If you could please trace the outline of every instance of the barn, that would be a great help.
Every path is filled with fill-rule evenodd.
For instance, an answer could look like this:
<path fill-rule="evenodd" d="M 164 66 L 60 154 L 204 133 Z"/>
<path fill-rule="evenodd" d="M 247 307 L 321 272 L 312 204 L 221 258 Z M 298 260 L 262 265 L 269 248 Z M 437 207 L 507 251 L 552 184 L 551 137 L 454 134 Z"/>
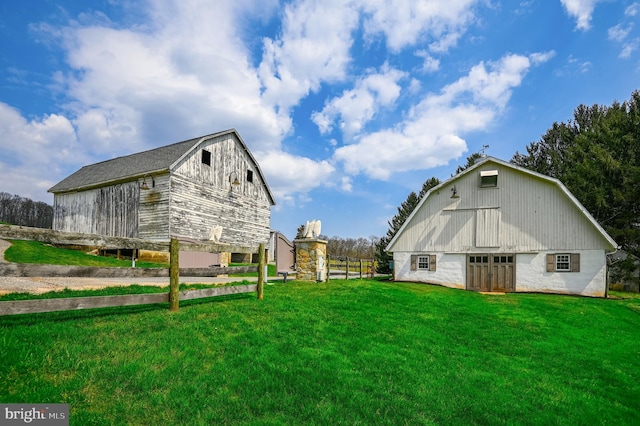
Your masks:
<path fill-rule="evenodd" d="M 544 292 L 604 297 L 607 291 L 607 254 L 616 250 L 617 244 L 560 181 L 492 157 L 485 157 L 464 171 L 430 190 L 422 199 L 385 249 L 393 254 L 394 280 L 432 283 L 454 288 L 492 292 Z"/>
<path fill-rule="evenodd" d="M 270 208 L 276 203 L 258 163 L 236 130 L 232 129 L 209 135 L 195 138 L 154 149 L 85 166 L 49 189 L 54 195 L 53 230 L 165 241 L 171 238 L 190 240 L 215 240 L 237 246 L 255 247 L 270 240 Z"/>

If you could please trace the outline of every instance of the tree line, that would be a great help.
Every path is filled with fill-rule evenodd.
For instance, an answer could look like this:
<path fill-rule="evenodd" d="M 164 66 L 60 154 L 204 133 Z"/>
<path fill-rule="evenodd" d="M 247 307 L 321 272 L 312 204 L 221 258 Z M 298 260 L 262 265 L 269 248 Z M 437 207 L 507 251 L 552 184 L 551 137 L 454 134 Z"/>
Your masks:
<path fill-rule="evenodd" d="M 51 228 L 53 220 L 53 207 L 47 203 L 36 201 L 16 195 L 14 195 L 4 192 L 0 192 L 0 222 L 16 225 L 44 228 Z"/>
<path fill-rule="evenodd" d="M 368 239 L 363 237 L 355 238 L 344 238 L 337 236 L 329 237 L 325 235 L 318 235 L 319 239 L 327 241 L 327 253 L 333 257 L 348 257 L 362 259 L 372 259 L 375 257 L 375 253 L 379 238 L 372 235 Z M 305 225 L 303 224 L 297 228 L 296 239 L 303 238 Z"/>
<path fill-rule="evenodd" d="M 580 105 L 574 111 L 573 118 L 567 122 L 554 123 L 543 135 L 540 140 L 527 145 L 525 153 L 516 152 L 509 162 L 536 172 L 559 179 L 625 251 L 640 257 L 640 91 L 633 91 L 630 100 L 621 103 L 615 102 L 610 106 L 595 105 L 591 106 Z M 397 214 L 388 222 L 389 228 L 386 234 L 376 245 L 376 258 L 379 263 L 379 272 L 388 273 L 390 256 L 384 250 L 428 190 L 441 182 L 436 178 L 430 178 L 424 183 L 420 193 L 411 192 L 406 199 L 398 208 Z M 457 168 L 456 175 L 474 164 L 482 156 L 474 154 L 467 158 L 466 164 Z M 626 273 L 630 274 L 637 268 L 629 263 Z"/>

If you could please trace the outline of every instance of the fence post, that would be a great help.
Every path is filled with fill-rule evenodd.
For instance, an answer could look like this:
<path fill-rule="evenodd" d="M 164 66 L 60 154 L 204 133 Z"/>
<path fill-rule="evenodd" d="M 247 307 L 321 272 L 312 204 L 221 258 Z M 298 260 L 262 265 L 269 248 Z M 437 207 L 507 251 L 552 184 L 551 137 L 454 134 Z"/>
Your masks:
<path fill-rule="evenodd" d="M 265 247 L 265 243 L 259 243 L 259 258 L 258 273 L 257 296 L 258 300 L 263 300 L 263 293 L 265 277 L 265 268 L 266 264 Z"/>
<path fill-rule="evenodd" d="M 363 261 L 364 260 L 360 259 L 360 279 L 364 278 L 363 277 Z"/>
<path fill-rule="evenodd" d="M 327 269 L 326 276 L 326 282 L 329 282 L 330 280 L 331 268 L 331 259 L 329 254 L 327 254 L 327 261 L 326 265 Z"/>
<path fill-rule="evenodd" d="M 346 266 L 345 271 L 346 269 L 345 279 L 349 280 L 349 258 L 347 255 L 346 260 Z"/>
<path fill-rule="evenodd" d="M 170 311 L 177 311 L 179 308 L 179 241 L 173 237 L 170 241 L 170 290 L 169 295 Z"/>

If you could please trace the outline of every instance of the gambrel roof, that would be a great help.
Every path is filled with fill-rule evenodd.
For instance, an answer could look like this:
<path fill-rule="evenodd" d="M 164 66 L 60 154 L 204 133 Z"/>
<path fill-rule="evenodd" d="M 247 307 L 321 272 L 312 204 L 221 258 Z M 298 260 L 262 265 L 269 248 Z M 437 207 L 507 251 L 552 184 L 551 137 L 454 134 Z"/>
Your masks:
<path fill-rule="evenodd" d="M 269 187 L 257 162 L 238 133 L 234 128 L 224 131 L 137 153 L 85 166 L 50 188 L 48 192 L 57 193 L 82 190 L 114 184 L 120 182 L 129 181 L 147 175 L 168 172 L 182 159 L 196 149 L 201 142 L 229 134 L 234 134 L 253 163 L 266 189 L 271 204 L 275 206 L 275 201 Z"/>
<path fill-rule="evenodd" d="M 578 200 L 559 180 L 498 159 L 493 157 L 486 157 L 481 159 L 469 168 L 434 187 L 427 192 L 406 220 L 385 249 L 387 252 L 394 252 L 394 247 L 416 215 L 428 201 L 432 194 L 436 194 L 445 187 L 453 185 L 475 170 L 483 166 L 491 163 L 505 167 L 521 173 L 530 177 L 548 182 L 558 188 L 577 209 L 580 213 L 610 247 L 613 251 L 617 248 L 617 244 Z"/>

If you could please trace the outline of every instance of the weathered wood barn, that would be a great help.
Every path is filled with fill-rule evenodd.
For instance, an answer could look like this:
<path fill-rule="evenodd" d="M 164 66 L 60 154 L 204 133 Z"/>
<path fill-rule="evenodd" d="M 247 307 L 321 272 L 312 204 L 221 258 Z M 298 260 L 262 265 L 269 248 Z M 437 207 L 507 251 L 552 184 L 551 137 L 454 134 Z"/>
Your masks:
<path fill-rule="evenodd" d="M 546 292 L 605 297 L 607 289 L 607 272 L 606 253 L 616 251 L 617 244 L 560 181 L 491 157 L 485 157 L 473 166 L 430 190 L 423 198 L 385 249 L 393 254 L 395 280 L 433 283 L 449 287 L 480 291 L 505 292 Z"/>
<path fill-rule="evenodd" d="M 270 209 L 275 202 L 259 165 L 235 129 L 221 132 L 126 156 L 83 167 L 48 190 L 54 194 L 54 209 L 53 230 L 98 234 L 107 236 L 134 237 L 153 240 L 167 240 L 171 238 L 219 241 L 239 246 L 254 247 L 269 240 L 270 230 Z"/>

